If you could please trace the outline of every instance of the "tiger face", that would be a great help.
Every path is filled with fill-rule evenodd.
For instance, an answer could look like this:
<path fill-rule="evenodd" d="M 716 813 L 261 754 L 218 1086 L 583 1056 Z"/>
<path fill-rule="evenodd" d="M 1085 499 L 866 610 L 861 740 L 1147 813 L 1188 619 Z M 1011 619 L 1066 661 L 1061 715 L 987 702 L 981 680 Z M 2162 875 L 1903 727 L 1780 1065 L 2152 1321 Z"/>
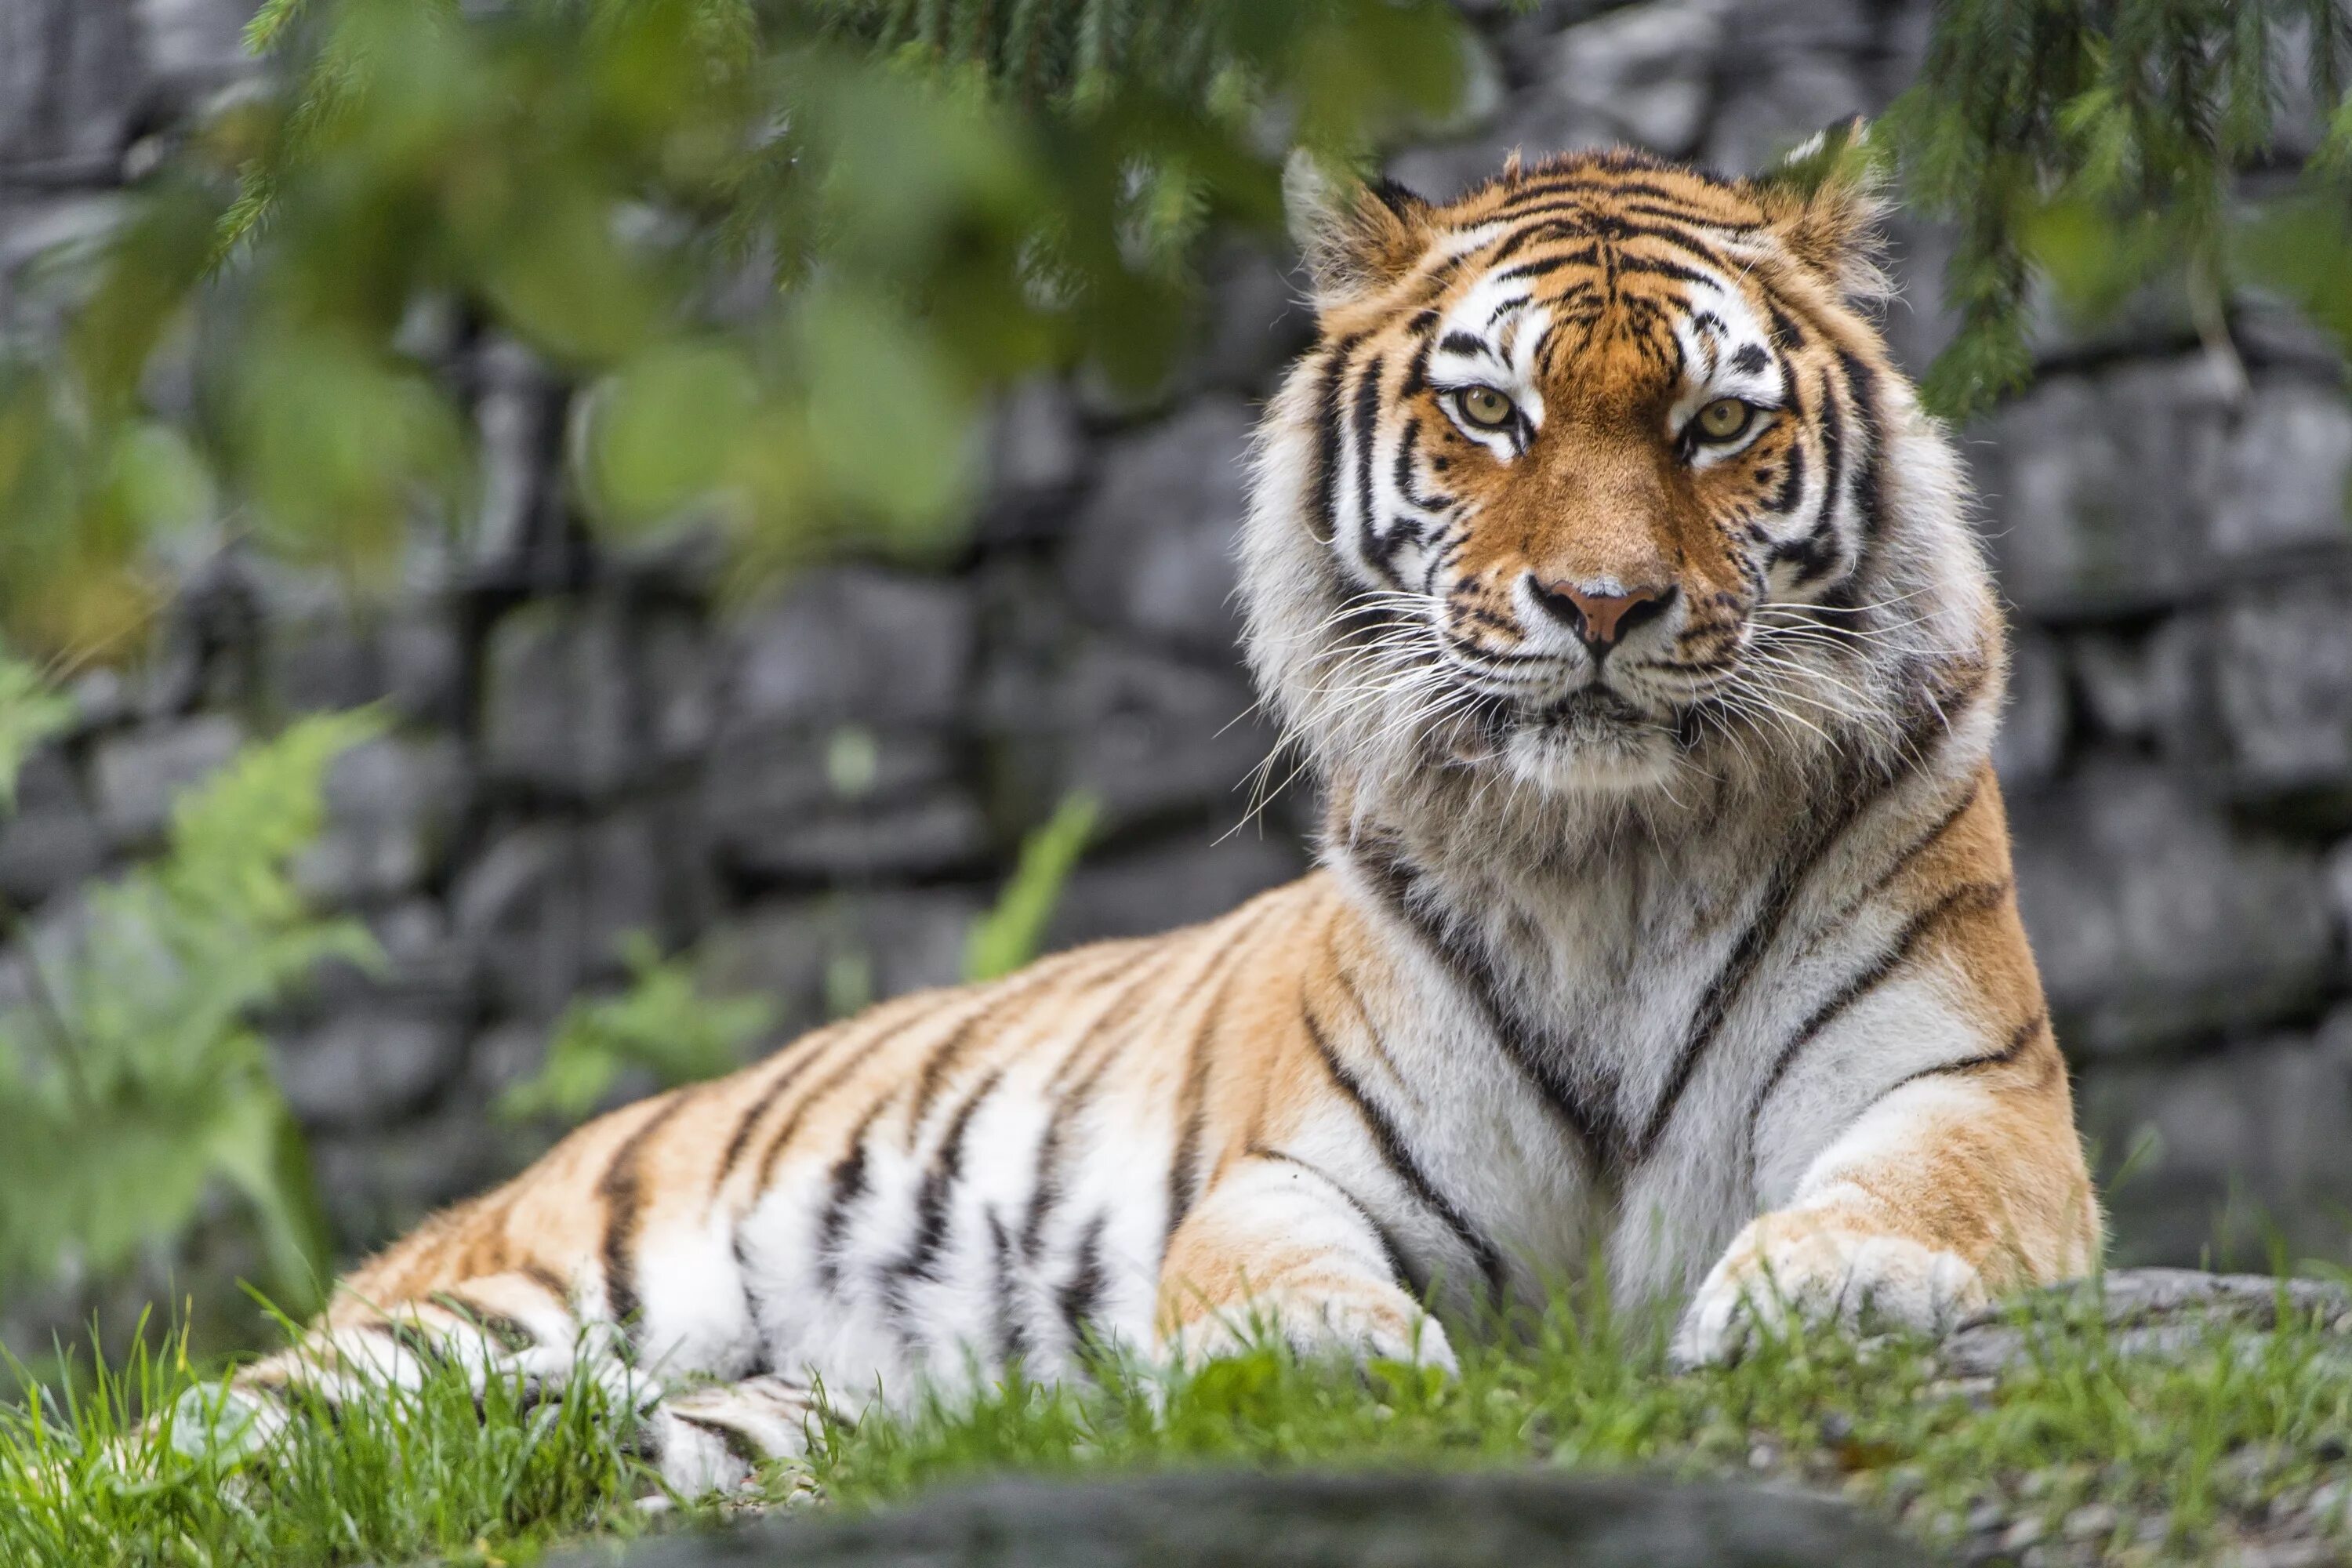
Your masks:
<path fill-rule="evenodd" d="M 1840 668 L 1867 634 L 1861 568 L 1886 509 L 1879 408 L 1895 381 L 1867 312 L 1884 286 L 1869 255 L 1869 198 L 1835 180 L 1809 192 L 1712 176 L 1620 151 L 1517 168 L 1444 205 L 1388 185 L 1335 195 L 1294 173 L 1293 198 L 1315 283 L 1321 337 L 1278 405 L 1260 478 L 1276 462 L 1286 418 L 1313 484 L 1292 503 L 1313 543 L 1312 577 L 1328 587 L 1319 623 L 1276 634 L 1315 644 L 1315 671 L 1262 671 L 1296 688 L 1310 730 L 1335 693 L 1390 746 L 1407 735 L 1455 767 L 1491 765 L 1547 790 L 1627 791 L 1708 772 L 1717 757 L 1807 744 L 1841 728 L 1867 684 Z"/>

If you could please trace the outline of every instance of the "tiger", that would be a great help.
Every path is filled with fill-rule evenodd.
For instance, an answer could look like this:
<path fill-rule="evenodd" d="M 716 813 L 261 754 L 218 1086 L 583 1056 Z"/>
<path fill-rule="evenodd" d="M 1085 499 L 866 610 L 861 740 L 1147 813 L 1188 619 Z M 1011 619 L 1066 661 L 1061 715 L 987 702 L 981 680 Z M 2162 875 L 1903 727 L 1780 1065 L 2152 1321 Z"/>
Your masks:
<path fill-rule="evenodd" d="M 1564 1281 L 1598 1280 L 1613 1301 L 1665 1308 L 1675 1367 L 1726 1363 L 1799 1323 L 1935 1330 L 2010 1291 L 2091 1271 L 2103 1239 L 2062 1057 L 2015 900 L 2002 797 L 1989 758 L 2005 679 L 2004 630 L 1953 448 L 1881 337 L 1880 199 L 1858 159 L 1831 158 L 1734 179 L 1622 148 L 1520 161 L 1447 202 L 1294 159 L 1284 182 L 1317 328 L 1256 428 L 1237 550 L 1246 661 L 1321 803 L 1315 868 L 1203 925 L 1053 953 L 1003 979 L 908 994 L 815 1029 L 732 1076 L 658 1094 L 587 1122 L 506 1185 L 442 1212 L 347 1276 L 308 1333 L 226 1385 L 255 1420 L 281 1430 L 307 1390 L 340 1399 L 370 1379 L 412 1384 L 448 1362 L 558 1390 L 583 1372 L 628 1400 L 651 1463 L 681 1491 L 741 1485 L 766 1461 L 803 1456 L 831 1389 L 898 1408 L 924 1389 L 1095 1376 L 1106 1353 L 1188 1367 L 1272 1341 L 1305 1354 L 1458 1370 L 1455 1339 L 1538 1309 Z"/>

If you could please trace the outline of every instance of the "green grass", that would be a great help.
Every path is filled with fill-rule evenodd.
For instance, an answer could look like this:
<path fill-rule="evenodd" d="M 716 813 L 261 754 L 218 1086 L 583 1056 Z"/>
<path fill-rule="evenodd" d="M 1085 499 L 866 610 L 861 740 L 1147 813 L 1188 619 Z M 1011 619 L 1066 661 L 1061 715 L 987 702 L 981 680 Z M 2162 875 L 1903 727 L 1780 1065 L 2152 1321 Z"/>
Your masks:
<path fill-rule="evenodd" d="M 2046 1314 L 2029 1360 L 1991 1392 L 1942 1380 L 1929 1346 L 1909 1341 L 1855 1343 L 1827 1334 L 1767 1347 L 1730 1371 L 1668 1376 L 1656 1331 L 1562 1302 L 1508 1348 L 1472 1349 L 1457 1383 L 1396 1365 L 1364 1373 L 1265 1351 L 1213 1365 L 1164 1388 L 1114 1372 L 1097 1388 L 1004 1387 L 973 1401 L 820 1428 L 808 1470 L 769 1479 L 772 1500 L 814 1487 L 832 1506 L 862 1509 L 903 1500 L 941 1484 L 1008 1470 L 1059 1474 L 1200 1464 L 1349 1467 L 1522 1465 L 1774 1477 L 1844 1493 L 1930 1542 L 2032 1517 L 2105 1563 L 2208 1561 L 2344 1469 L 2352 1421 L 2352 1363 L 2342 1342 L 2305 1323 L 2257 1337 L 2215 1330 L 2173 1358 L 2127 1356 L 2094 1318 Z M 495 1388 L 477 1420 L 473 1395 L 457 1378 L 301 1429 L 278 1458 L 213 1464 L 179 1457 L 160 1438 L 128 1481 L 104 1458 L 132 1408 L 177 1399 L 194 1374 L 162 1356 L 131 1362 L 68 1412 L 0 1418 L 0 1563 L 62 1568 L 119 1563 L 337 1564 L 439 1557 L 463 1563 L 526 1562 L 551 1540 L 647 1526 L 633 1500 L 653 1486 L 589 1389 L 534 1415 Z"/>

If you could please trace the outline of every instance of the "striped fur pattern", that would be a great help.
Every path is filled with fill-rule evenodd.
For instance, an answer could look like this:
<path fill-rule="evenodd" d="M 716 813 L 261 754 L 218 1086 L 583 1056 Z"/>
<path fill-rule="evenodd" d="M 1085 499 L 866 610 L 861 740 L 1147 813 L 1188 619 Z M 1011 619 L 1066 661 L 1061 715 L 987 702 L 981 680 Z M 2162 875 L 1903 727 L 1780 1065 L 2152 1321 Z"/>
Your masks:
<path fill-rule="evenodd" d="M 1268 1329 L 1305 1348 L 1453 1363 L 1446 1331 L 1423 1311 L 1531 1300 L 1598 1258 L 1628 1301 L 1690 1295 L 1675 1349 L 1688 1362 L 1728 1357 L 1775 1311 L 1930 1325 L 2004 1289 L 2086 1270 L 2101 1237 L 2059 1056 L 2013 900 L 2002 805 L 1987 760 L 2004 670 L 2000 625 L 1950 449 L 1883 349 L 1866 195 L 1837 181 L 1809 195 L 1613 153 L 1519 167 L 1443 206 L 1401 193 L 1295 181 L 1322 329 L 1263 421 L 1242 574 L 1254 668 L 1328 796 L 1321 868 L 1205 926 L 1061 953 L 999 983 L 914 994 L 810 1035 L 735 1077 L 645 1100 L 586 1126 L 509 1185 L 439 1216 L 352 1275 L 309 1342 L 240 1373 L 237 1386 L 266 1413 L 290 1382 L 414 1376 L 448 1356 L 552 1379 L 585 1357 L 633 1404 L 673 1481 L 699 1488 L 794 1448 L 820 1388 L 854 1405 L 1022 1364 L 1034 1376 L 1076 1374 L 1098 1349 L 1211 1355 Z"/>

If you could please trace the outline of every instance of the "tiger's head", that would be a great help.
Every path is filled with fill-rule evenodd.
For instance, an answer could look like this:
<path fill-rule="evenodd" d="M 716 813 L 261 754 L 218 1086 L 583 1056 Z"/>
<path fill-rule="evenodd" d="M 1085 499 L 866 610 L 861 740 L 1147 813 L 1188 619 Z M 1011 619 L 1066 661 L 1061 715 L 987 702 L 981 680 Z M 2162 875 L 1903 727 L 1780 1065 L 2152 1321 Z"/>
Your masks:
<path fill-rule="evenodd" d="M 1621 150 L 1517 167 L 1443 205 L 1395 187 L 1334 184 L 1295 159 L 1289 194 L 1320 329 L 1261 425 L 1242 578 L 1254 666 L 1278 712 L 1326 771 L 1359 784 L 1440 773 L 1508 780 L 1508 794 L 1695 796 L 1689 786 L 1895 743 L 1907 716 L 1964 666 L 1998 686 L 1999 631 L 1947 441 L 1891 363 L 1873 320 L 1887 289 L 1874 258 L 1874 203 L 1846 159 L 1810 180 L 1727 180 Z"/>

